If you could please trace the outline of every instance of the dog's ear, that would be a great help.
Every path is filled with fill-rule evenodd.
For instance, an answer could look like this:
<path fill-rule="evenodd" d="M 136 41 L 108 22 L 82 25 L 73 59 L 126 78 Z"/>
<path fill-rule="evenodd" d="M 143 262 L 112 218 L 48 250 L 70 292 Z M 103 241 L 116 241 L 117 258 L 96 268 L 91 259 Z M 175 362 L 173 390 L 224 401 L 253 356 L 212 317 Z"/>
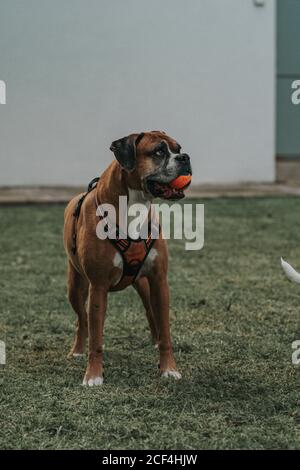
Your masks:
<path fill-rule="evenodd" d="M 136 147 L 138 143 L 141 139 L 145 133 L 140 134 L 132 134 L 126 137 L 124 137 L 115 141 L 111 143 L 110 149 L 114 154 L 117 160 L 124 169 L 128 171 L 132 171 L 135 167 L 136 161 Z"/>

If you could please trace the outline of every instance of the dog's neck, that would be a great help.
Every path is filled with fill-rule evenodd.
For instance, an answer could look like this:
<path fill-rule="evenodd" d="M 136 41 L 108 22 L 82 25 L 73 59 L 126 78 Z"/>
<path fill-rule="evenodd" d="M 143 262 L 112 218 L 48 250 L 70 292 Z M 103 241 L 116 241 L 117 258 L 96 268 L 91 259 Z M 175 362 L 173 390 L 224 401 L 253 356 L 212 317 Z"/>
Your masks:
<path fill-rule="evenodd" d="M 151 199 L 145 197 L 145 196 L 142 190 L 139 190 L 128 188 L 128 208 L 135 204 L 142 204 L 147 207 L 148 211 L 150 210 L 151 203 Z"/>
<path fill-rule="evenodd" d="M 140 189 L 135 189 L 131 183 L 130 177 L 121 167 L 118 162 L 114 161 L 102 174 L 98 183 L 96 190 L 98 204 L 108 203 L 113 205 L 116 211 L 117 221 L 119 217 L 119 196 L 127 196 L 127 204 L 128 210 L 134 204 L 142 204 L 146 206 L 149 214 L 150 211 L 152 199 L 145 196 L 144 192 Z"/>
<path fill-rule="evenodd" d="M 128 193 L 124 179 L 120 165 L 114 160 L 109 166 L 102 174 L 96 188 L 97 194 L 97 199 L 99 204 L 103 204 L 106 203 L 111 204 L 117 209 L 119 205 L 119 196 L 128 196 Z"/>

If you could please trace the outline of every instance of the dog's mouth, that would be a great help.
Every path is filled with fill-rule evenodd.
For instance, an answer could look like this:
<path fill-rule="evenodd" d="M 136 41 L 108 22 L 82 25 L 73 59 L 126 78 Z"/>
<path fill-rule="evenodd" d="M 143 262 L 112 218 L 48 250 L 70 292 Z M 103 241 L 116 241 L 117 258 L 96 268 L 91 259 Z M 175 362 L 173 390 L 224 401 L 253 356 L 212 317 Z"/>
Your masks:
<path fill-rule="evenodd" d="M 145 181 L 146 191 L 156 198 L 160 198 L 170 200 L 177 200 L 181 199 L 185 197 L 185 193 L 184 192 L 187 188 L 189 186 L 190 182 L 180 189 L 176 188 L 172 188 L 169 183 L 160 182 L 150 178 Z"/>

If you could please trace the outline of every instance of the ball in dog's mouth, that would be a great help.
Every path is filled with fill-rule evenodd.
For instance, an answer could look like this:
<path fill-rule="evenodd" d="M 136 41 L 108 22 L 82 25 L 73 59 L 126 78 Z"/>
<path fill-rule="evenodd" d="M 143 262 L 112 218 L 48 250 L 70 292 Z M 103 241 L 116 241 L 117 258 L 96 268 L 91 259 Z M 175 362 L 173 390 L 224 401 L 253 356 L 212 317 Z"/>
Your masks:
<path fill-rule="evenodd" d="M 180 175 L 173 180 L 168 183 L 164 183 L 149 179 L 147 181 L 147 189 L 154 197 L 158 197 L 164 199 L 168 199 L 175 200 L 184 198 L 185 195 L 184 192 L 190 184 L 192 178 L 191 173 L 187 175 Z"/>

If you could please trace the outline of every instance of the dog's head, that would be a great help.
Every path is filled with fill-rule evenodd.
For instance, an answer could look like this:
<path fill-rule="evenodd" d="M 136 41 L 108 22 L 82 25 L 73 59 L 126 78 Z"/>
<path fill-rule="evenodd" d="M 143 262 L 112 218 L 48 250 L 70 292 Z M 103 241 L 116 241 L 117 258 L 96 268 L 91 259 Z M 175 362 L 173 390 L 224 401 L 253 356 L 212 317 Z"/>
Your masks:
<path fill-rule="evenodd" d="M 182 153 L 180 145 L 172 138 L 160 131 L 152 131 L 138 134 L 133 134 L 115 141 L 112 143 L 110 148 L 121 166 L 128 174 L 128 178 L 133 188 L 143 190 L 145 194 L 150 197 L 160 197 L 164 199 L 179 199 L 184 197 L 184 188 L 178 189 L 174 189 L 169 184 L 178 177 L 184 175 L 191 175 L 192 171 L 190 162 L 190 158 L 186 153 Z"/>

